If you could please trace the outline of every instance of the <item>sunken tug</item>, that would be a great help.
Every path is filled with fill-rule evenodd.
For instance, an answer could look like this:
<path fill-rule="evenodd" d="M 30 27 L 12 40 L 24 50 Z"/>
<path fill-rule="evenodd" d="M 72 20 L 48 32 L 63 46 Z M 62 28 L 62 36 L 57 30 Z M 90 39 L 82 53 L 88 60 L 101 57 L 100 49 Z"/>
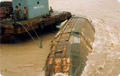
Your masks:
<path fill-rule="evenodd" d="M 13 36 L 14 36 L 26 33 L 26 32 L 30 33 L 28 32 L 35 30 L 40 30 L 49 26 L 55 27 L 56 24 L 58 24 L 63 21 L 70 18 L 71 17 L 71 13 L 67 12 L 57 12 L 53 11 L 51 7 L 50 6 L 50 10 L 49 11 L 48 0 L 14 0 L 11 2 L 1 2 L 0 5 L 0 41 L 4 41 L 3 42 L 7 40 L 8 39 L 9 39 Z"/>
<path fill-rule="evenodd" d="M 94 36 L 95 30 L 91 23 L 86 19 L 81 17 L 72 17 L 72 18 L 68 20 L 61 30 L 60 30 L 52 41 L 52 45 L 50 51 L 50 52 L 46 61 L 46 63 L 45 76 L 79 76 L 82 74 L 82 70 L 83 71 L 86 64 L 88 53 L 91 53 L 92 51 L 92 45 L 94 40 Z"/>

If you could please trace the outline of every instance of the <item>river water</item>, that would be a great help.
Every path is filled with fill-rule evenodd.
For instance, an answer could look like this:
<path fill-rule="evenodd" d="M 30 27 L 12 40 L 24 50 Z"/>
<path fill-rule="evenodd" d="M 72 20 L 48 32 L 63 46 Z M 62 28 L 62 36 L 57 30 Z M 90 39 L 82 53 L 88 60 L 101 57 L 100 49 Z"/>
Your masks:
<path fill-rule="evenodd" d="M 75 15 L 88 18 L 92 23 L 95 28 L 95 40 L 93 44 L 93 48 L 92 53 L 89 54 L 88 58 L 87 65 L 84 70 L 82 76 L 117 76 L 120 72 L 120 0 L 49 0 L 49 5 L 52 6 L 53 9 L 57 11 L 68 11 Z M 21 43 L 15 44 L 0 44 L 1 48 L 0 49 L 0 73 L 4 76 L 44 76 L 44 72 L 42 70 L 44 67 L 46 58 L 48 55 L 50 47 L 51 41 L 54 37 L 56 33 L 51 33 L 43 35 L 42 35 L 39 37 L 43 39 L 43 48 L 39 48 L 32 40 L 28 40 Z M 36 40 L 39 42 L 40 42 L 40 40 Z"/>

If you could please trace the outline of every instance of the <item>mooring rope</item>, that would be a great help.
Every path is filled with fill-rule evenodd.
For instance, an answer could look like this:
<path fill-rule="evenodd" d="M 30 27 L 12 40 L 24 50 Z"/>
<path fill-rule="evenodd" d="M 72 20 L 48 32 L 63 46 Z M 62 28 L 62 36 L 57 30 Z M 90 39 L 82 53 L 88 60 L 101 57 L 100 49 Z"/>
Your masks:
<path fill-rule="evenodd" d="M 34 28 L 32 24 L 28 21 L 28 23 L 32 28 L 38 39 L 39 41 L 40 39 L 40 47 L 42 48 L 43 47 L 42 44 L 42 38 L 41 40 Z"/>
<path fill-rule="evenodd" d="M 40 39 L 40 38 L 34 28 L 32 24 L 28 21 L 28 22 L 32 28 L 38 39 Z"/>
<path fill-rule="evenodd" d="M 39 46 L 39 44 L 30 33 L 23 25 L 21 25 L 25 30 L 34 42 Z"/>

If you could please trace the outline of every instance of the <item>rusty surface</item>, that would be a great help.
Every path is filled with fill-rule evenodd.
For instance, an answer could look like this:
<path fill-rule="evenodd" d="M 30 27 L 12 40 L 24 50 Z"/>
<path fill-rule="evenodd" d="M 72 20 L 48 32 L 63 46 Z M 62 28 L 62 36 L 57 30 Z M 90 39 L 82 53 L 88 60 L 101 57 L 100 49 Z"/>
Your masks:
<path fill-rule="evenodd" d="M 2 7 L 0 7 L 0 21 L 4 19 L 5 18 L 6 18 L 5 12 L 6 8 Z"/>
<path fill-rule="evenodd" d="M 85 65 L 86 60 L 87 60 L 86 56 L 87 56 L 90 51 L 91 53 L 92 48 L 92 44 L 94 40 L 94 32 L 95 32 L 94 28 L 87 19 L 84 18 L 74 17 L 70 19 L 58 33 L 55 37 L 53 41 L 52 40 L 52 45 L 50 51 L 50 53 L 46 61 L 46 65 L 45 76 L 54 76 L 54 74 L 58 73 L 62 73 L 66 75 L 76 76 L 80 76 L 81 73 Z M 75 41 L 76 36 L 79 40 Z M 80 62 L 81 61 L 83 62 Z M 75 70 L 76 69 L 78 70 Z"/>
<path fill-rule="evenodd" d="M 26 32 L 24 28 L 20 26 L 15 27 L 18 22 L 19 23 L 23 25 L 21 26 L 23 26 L 29 31 L 33 30 L 32 27 L 34 27 L 34 29 L 38 29 L 40 27 L 45 27 L 51 24 L 52 24 L 56 23 L 56 19 L 59 19 L 60 21 L 61 22 L 67 19 L 68 17 L 68 12 L 62 12 L 64 13 L 59 13 L 55 15 L 50 16 L 45 18 L 39 17 L 34 18 L 29 20 L 21 21 L 17 21 L 15 25 L 15 26 L 13 26 L 14 22 L 9 22 L 5 21 L 7 22 L 4 21 L 4 24 L 1 23 L 0 27 L 6 28 L 5 29 L 6 32 L 3 34 L 9 34 L 7 33 L 12 34 L 21 34 Z"/>
<path fill-rule="evenodd" d="M 0 7 L 0 21 L 1 21 L 6 18 L 6 14 L 5 13 L 6 9 L 10 11 L 11 11 L 11 8 L 6 6 L 4 7 Z M 11 13 L 13 12 L 8 12 Z"/>
<path fill-rule="evenodd" d="M 0 7 L 0 14 L 4 14 L 6 9 L 5 7 Z"/>

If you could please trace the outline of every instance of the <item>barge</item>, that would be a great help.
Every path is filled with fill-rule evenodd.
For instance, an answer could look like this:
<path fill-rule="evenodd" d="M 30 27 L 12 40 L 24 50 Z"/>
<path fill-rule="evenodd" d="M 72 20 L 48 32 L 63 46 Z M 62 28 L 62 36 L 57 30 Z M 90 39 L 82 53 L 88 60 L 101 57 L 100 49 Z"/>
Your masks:
<path fill-rule="evenodd" d="M 8 39 L 10 39 L 11 36 L 19 35 L 24 33 L 32 31 L 37 29 L 40 30 L 47 27 L 51 25 L 52 26 L 54 27 L 56 25 L 67 19 L 69 19 L 71 17 L 71 13 L 67 12 L 63 12 L 51 11 L 53 9 L 51 8 L 49 12 L 49 9 L 48 4 L 48 0 L 34 0 L 36 1 L 30 0 L 32 1 L 28 0 L 13 0 L 12 4 L 12 8 L 13 9 L 9 9 L 9 15 L 10 15 L 9 17 L 4 16 L 4 17 L 0 22 L 0 40 L 4 42 L 5 41 Z M 20 9 L 19 14 L 19 19 L 17 19 L 17 15 L 14 13 L 16 9 L 15 7 L 17 6 Z M 27 19 L 24 19 L 24 14 L 23 16 L 24 11 L 23 10 L 25 6 L 27 8 L 26 12 L 27 10 Z M 4 11 L 3 9 L 1 14 L 0 12 L 0 16 L 1 15 L 4 13 L 5 16 L 6 14 L 5 15 L 6 10 L 5 9 L 8 9 L 8 5 L 7 7 L 0 7 L 1 9 L 4 8 Z M 13 11 L 11 12 L 10 12 L 11 10 Z M 13 17 L 11 18 L 10 16 L 11 16 Z M 33 3 L 32 5 L 30 4 Z"/>
<path fill-rule="evenodd" d="M 91 23 L 86 19 L 81 17 L 72 17 L 64 26 L 57 34 L 53 40 L 52 39 L 52 43 L 51 47 L 50 52 L 47 58 L 46 63 L 45 76 L 56 76 L 58 74 L 63 74 L 59 76 L 80 76 L 82 74 L 82 70 L 83 71 L 86 64 L 87 58 L 88 53 L 91 53 L 92 51 L 92 45 L 94 40 L 94 36 L 95 30 Z"/>

